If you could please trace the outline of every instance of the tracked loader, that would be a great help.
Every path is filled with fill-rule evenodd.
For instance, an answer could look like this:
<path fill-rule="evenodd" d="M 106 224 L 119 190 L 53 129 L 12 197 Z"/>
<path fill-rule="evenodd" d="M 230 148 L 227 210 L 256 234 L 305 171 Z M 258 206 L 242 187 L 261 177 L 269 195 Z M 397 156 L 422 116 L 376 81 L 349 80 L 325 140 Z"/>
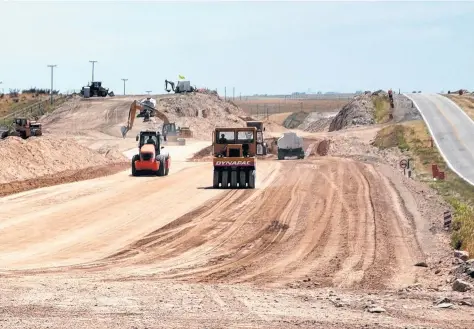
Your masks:
<path fill-rule="evenodd" d="M 213 164 L 214 168 L 213 175 L 213 188 L 248 188 L 255 189 L 256 176 L 257 130 L 254 126 L 246 128 L 216 128 L 212 135 L 213 141 Z"/>

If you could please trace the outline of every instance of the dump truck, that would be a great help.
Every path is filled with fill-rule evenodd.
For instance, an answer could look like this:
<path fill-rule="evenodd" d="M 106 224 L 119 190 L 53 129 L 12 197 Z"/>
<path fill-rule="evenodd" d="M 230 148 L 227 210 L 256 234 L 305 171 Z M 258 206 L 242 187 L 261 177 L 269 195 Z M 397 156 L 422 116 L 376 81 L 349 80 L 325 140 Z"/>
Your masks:
<path fill-rule="evenodd" d="M 151 130 L 142 130 L 136 137 L 136 141 L 138 141 L 138 147 L 139 153 L 132 157 L 132 176 L 136 176 L 149 173 L 159 176 L 164 176 L 168 175 L 170 167 L 171 158 L 168 152 L 164 151 L 161 145 L 162 138 L 159 132 Z"/>
<path fill-rule="evenodd" d="M 305 154 L 303 147 L 303 139 L 297 136 L 297 134 L 293 132 L 286 132 L 277 140 L 278 156 L 278 160 L 289 159 L 289 158 L 304 159 Z"/>
<path fill-rule="evenodd" d="M 257 155 L 267 155 L 267 145 L 265 141 L 264 140 L 264 135 L 263 133 L 265 130 L 263 123 L 263 121 L 247 121 L 246 124 L 247 127 L 255 127 L 257 130 Z"/>
<path fill-rule="evenodd" d="M 257 137 L 257 129 L 254 127 L 240 128 L 215 128 L 212 134 L 213 160 L 213 188 L 249 188 L 254 189 L 256 181 L 256 166 L 257 162 L 256 153 L 257 145 L 256 141 Z"/>

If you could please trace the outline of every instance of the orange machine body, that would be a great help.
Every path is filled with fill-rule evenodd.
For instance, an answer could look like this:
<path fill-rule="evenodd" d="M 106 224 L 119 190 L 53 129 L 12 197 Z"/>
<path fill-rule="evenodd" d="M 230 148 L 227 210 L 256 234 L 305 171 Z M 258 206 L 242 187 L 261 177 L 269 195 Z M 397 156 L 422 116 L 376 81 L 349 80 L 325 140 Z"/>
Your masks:
<path fill-rule="evenodd" d="M 140 152 L 139 151 L 140 156 L 139 160 L 135 160 L 135 166 L 137 170 L 147 170 L 156 171 L 158 170 L 160 166 L 160 162 L 156 160 L 155 148 L 154 145 L 150 144 L 146 144 L 141 147 Z"/>

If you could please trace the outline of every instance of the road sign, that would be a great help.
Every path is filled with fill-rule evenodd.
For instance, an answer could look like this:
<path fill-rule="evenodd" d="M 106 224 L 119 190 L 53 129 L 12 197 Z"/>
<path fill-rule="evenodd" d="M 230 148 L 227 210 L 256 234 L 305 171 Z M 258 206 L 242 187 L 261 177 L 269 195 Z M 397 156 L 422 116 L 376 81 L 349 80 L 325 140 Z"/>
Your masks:
<path fill-rule="evenodd" d="M 402 159 L 404 160 L 401 160 L 399 164 L 401 166 L 399 167 L 403 169 L 407 168 L 408 162 L 406 159 Z"/>

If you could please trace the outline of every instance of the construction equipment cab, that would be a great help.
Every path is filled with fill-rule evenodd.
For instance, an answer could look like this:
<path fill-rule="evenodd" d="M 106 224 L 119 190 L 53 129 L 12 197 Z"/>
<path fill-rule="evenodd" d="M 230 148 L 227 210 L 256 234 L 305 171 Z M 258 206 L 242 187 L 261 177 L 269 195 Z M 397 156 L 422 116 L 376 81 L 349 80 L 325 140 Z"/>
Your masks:
<path fill-rule="evenodd" d="M 256 169 L 257 129 L 253 127 L 245 128 L 216 128 L 213 134 L 213 164 L 214 168 L 213 179 L 213 188 L 229 188 L 255 188 L 256 174 Z"/>
<path fill-rule="evenodd" d="M 148 173 L 160 176 L 164 176 L 168 175 L 169 171 L 171 158 L 167 152 L 163 150 L 164 146 L 161 146 L 162 138 L 160 133 L 152 130 L 144 130 L 137 135 L 136 139 L 139 143 L 138 144 L 139 154 L 134 155 L 132 159 L 132 175 L 137 176 L 142 173 Z"/>
<path fill-rule="evenodd" d="M 257 155 L 267 155 L 267 145 L 265 141 L 264 142 L 264 137 L 263 133 L 265 130 L 265 128 L 263 124 L 263 121 L 247 121 L 246 123 L 247 127 L 255 127 L 257 130 Z"/>

